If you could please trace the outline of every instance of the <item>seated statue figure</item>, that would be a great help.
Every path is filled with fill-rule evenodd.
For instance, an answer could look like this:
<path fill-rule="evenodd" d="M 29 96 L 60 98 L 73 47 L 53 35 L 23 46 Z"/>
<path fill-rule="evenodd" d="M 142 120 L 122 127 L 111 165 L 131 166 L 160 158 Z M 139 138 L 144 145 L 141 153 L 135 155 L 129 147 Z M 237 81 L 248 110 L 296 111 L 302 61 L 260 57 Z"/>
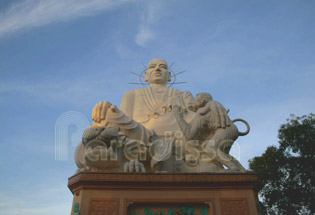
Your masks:
<path fill-rule="evenodd" d="M 193 103 L 193 98 L 190 92 L 182 91 L 166 86 L 171 80 L 171 74 L 168 70 L 168 64 L 162 59 L 152 59 L 149 63 L 145 75 L 145 81 L 149 82 L 149 86 L 144 87 L 127 91 L 123 96 L 120 105 L 120 109 L 106 101 L 102 101 L 95 105 L 92 112 L 93 125 L 88 128 L 84 140 L 97 139 L 99 142 L 114 135 L 109 132 L 105 133 L 109 128 L 113 128 L 117 129 L 119 138 L 125 140 L 137 140 L 143 142 L 146 146 L 150 146 L 156 139 L 163 139 L 167 136 L 173 136 L 180 128 L 172 111 L 174 105 L 181 107 L 182 115 L 184 119 L 188 122 L 192 120 L 195 113 L 191 111 Z M 144 166 L 137 161 L 129 162 L 127 159 L 119 161 L 124 164 L 120 167 L 115 166 L 116 170 L 120 171 L 122 167 L 125 171 L 132 171 L 143 170 Z M 84 153 L 84 143 L 80 143 L 76 153 L 76 163 L 83 171 L 87 165 Z M 170 148 L 169 144 L 166 148 Z M 137 169 L 135 165 L 139 165 Z M 95 131 L 97 128 L 98 132 Z"/>
<path fill-rule="evenodd" d="M 107 101 L 102 101 L 96 104 L 92 111 L 93 124 L 87 128 L 82 137 L 82 141 L 77 148 L 75 155 L 75 161 L 80 171 L 92 170 L 111 171 L 139 172 L 152 171 L 185 172 L 240 171 L 246 171 L 239 162 L 229 154 L 229 149 L 238 136 L 246 135 L 249 131 L 248 123 L 241 119 L 230 120 L 226 110 L 219 102 L 213 101 L 211 95 L 205 93 L 197 94 L 196 99 L 188 92 L 168 87 L 167 83 L 171 81 L 171 77 L 166 61 L 157 58 L 150 61 L 144 75 L 144 79 L 148 82 L 149 86 L 130 90 L 124 93 L 119 108 Z M 233 122 L 241 121 L 247 125 L 247 132 L 239 132 Z"/>
<path fill-rule="evenodd" d="M 228 113 L 224 107 L 218 102 L 213 100 L 211 95 L 207 93 L 200 93 L 196 95 L 193 107 L 194 111 L 197 113 L 192 121 L 189 123 L 184 120 L 179 107 L 174 107 L 174 116 L 176 117 L 178 124 L 181 128 L 188 144 L 190 140 L 197 140 L 199 144 L 199 158 L 198 162 L 199 166 L 195 166 L 195 168 L 204 169 L 200 171 L 206 170 L 210 165 L 208 164 L 215 164 L 218 170 L 225 170 L 222 165 L 227 167 L 226 171 L 245 171 L 244 167 L 232 156 L 229 153 L 231 146 L 238 137 L 248 134 L 249 130 L 249 125 L 245 120 L 241 119 L 230 120 Z M 237 121 L 242 121 L 247 127 L 247 131 L 241 133 L 233 123 Z"/>

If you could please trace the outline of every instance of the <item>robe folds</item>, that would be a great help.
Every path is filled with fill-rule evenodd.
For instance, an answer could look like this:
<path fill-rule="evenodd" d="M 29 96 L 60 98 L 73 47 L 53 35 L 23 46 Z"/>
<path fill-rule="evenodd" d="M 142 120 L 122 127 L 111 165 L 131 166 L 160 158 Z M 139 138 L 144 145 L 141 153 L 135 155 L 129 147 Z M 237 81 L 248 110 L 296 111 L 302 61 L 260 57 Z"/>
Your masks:
<path fill-rule="evenodd" d="M 146 129 L 154 131 L 158 136 L 163 137 L 170 134 L 180 130 L 176 120 L 172 111 L 172 107 L 176 105 L 180 106 L 183 111 L 184 117 L 188 122 L 192 120 L 194 113 L 189 110 L 189 106 L 193 105 L 193 98 L 190 92 L 167 87 L 165 87 L 162 95 L 162 99 L 157 100 L 154 95 L 154 93 L 150 86 L 146 86 L 148 87 L 139 88 L 127 91 L 123 96 L 121 101 L 120 110 L 124 112 L 128 116 L 137 122 L 143 125 Z"/>

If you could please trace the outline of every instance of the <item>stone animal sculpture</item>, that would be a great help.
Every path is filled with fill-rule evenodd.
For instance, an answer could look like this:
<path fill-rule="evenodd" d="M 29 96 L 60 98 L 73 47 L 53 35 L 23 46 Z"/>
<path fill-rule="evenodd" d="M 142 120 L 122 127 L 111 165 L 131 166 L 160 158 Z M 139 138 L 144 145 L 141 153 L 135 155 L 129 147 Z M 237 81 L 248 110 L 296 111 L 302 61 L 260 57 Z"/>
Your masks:
<path fill-rule="evenodd" d="M 107 161 L 107 158 L 112 157 L 117 155 L 116 145 L 111 143 L 117 143 L 119 137 L 117 128 L 102 126 L 91 126 L 85 130 L 82 136 L 82 141 L 79 145 L 77 149 L 81 151 L 80 153 L 76 153 L 76 155 L 84 153 L 84 157 L 75 157 L 75 160 L 78 166 L 83 170 L 93 170 L 104 169 L 110 166 L 116 168 L 122 165 L 117 161 Z"/>
<path fill-rule="evenodd" d="M 193 140 L 197 140 L 200 142 L 201 150 L 212 154 L 213 158 L 211 162 L 219 164 L 219 166 L 223 164 L 227 167 L 229 171 L 245 171 L 241 164 L 232 156 L 228 154 L 234 142 L 239 136 L 243 136 L 249 133 L 250 128 L 248 123 L 242 119 L 229 120 L 228 113 L 224 107 L 218 102 L 213 100 L 211 95 L 207 93 L 198 93 L 196 96 L 192 110 L 197 113 L 191 123 L 187 123 L 182 117 L 180 108 L 175 106 L 174 109 L 175 116 L 180 127 L 187 141 Z M 245 132 L 240 132 L 234 123 L 234 122 L 241 121 L 246 125 L 247 129 Z"/>

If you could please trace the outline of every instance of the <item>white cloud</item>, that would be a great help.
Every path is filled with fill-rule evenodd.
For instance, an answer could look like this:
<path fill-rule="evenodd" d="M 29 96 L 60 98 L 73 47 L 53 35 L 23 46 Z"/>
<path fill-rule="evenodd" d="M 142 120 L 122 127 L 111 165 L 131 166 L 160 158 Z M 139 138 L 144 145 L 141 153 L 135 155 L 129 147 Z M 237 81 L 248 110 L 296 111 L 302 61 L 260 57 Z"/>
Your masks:
<path fill-rule="evenodd" d="M 144 46 L 151 40 L 155 38 L 155 35 L 152 30 L 151 30 L 149 26 L 145 25 L 140 25 L 139 30 L 136 36 L 135 41 L 138 45 L 143 46 Z"/>
<path fill-rule="evenodd" d="M 0 94 L 3 93 L 5 93 L 15 91 L 23 92 L 28 93 L 36 93 L 36 87 L 35 87 L 32 85 L 28 85 L 26 84 L 22 85 L 19 83 L 20 84 L 15 83 L 11 83 L 7 84 L 2 83 L 2 85 L 0 87 Z"/>
<path fill-rule="evenodd" d="M 154 31 L 153 31 L 151 26 L 157 21 L 158 17 L 158 15 L 161 11 L 160 9 L 162 5 L 161 1 L 153 0 L 154 1 L 149 1 L 147 2 L 145 12 L 142 14 L 138 31 L 135 37 L 135 41 L 138 45 L 143 46 L 144 46 L 150 41 L 156 38 L 155 33 Z"/>
<path fill-rule="evenodd" d="M 15 4 L 7 10 L 0 14 L 0 38 L 18 31 L 32 28 L 58 22 L 71 20 L 79 17 L 92 15 L 106 9 L 110 9 L 123 3 L 133 1 L 131 0 L 88 0 L 90 1 L 82 0 L 26 0 Z"/>
<path fill-rule="evenodd" d="M 36 83 L 30 83 L 23 81 L 13 81 L 2 83 L 0 87 L 0 97 L 7 98 L 8 93 L 16 93 L 20 95 L 26 95 L 36 99 L 37 102 L 48 103 L 53 103 L 58 102 L 72 104 L 78 104 L 82 103 L 82 98 L 85 98 L 85 101 L 90 100 L 97 101 L 98 98 L 107 98 L 121 88 L 121 84 L 114 78 L 109 79 L 111 80 L 110 84 L 105 84 L 101 77 L 96 80 L 92 80 L 88 77 L 81 77 L 77 79 L 58 81 L 39 81 Z M 112 90 L 109 93 L 108 89 L 109 85 Z M 0 103 L 4 102 L 3 99 Z"/>

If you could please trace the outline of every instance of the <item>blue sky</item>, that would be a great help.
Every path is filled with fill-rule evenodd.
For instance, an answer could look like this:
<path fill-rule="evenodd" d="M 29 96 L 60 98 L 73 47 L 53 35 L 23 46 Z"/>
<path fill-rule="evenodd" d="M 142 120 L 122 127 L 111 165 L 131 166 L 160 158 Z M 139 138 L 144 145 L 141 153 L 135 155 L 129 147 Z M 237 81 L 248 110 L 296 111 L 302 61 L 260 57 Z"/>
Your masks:
<path fill-rule="evenodd" d="M 187 71 L 177 77 L 177 81 L 186 81 L 186 84 L 176 85 L 179 89 L 191 91 L 194 95 L 199 92 L 209 92 L 229 110 L 231 118 L 244 118 L 251 124 L 251 133 L 238 139 L 234 151 L 240 150 L 239 156 L 242 164 L 247 167 L 249 158 L 262 154 L 268 145 L 277 144 L 277 130 L 291 113 L 298 115 L 307 114 L 315 110 L 314 94 L 315 90 L 315 27 L 315 1 L 309 0 L 264 0 L 200 0 L 196 1 L 154 0 L 147 1 L 127 0 L 1 0 L 0 5 L 0 130 L 0 167 L 2 172 L 0 182 L 0 215 L 70 214 L 72 195 L 67 186 L 67 180 L 76 170 L 73 156 L 75 148 L 72 144 L 71 135 L 79 131 L 75 126 L 69 126 L 68 132 L 69 136 L 68 159 L 64 161 L 55 161 L 55 125 L 58 118 L 67 111 L 77 111 L 91 121 L 91 110 L 96 103 L 102 100 L 107 100 L 119 106 L 121 95 L 127 90 L 138 87 L 127 83 L 139 81 L 131 72 L 140 73 L 143 69 L 142 63 L 147 64 L 150 58 L 162 57 L 170 63 L 175 62 L 172 68 L 175 72 Z"/>

